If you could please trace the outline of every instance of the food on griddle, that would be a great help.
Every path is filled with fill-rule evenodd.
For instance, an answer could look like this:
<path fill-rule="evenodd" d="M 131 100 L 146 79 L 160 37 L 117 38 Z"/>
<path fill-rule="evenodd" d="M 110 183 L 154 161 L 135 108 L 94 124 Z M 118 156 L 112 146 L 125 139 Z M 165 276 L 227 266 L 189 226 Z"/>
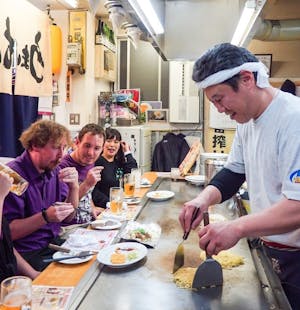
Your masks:
<path fill-rule="evenodd" d="M 173 280 L 178 287 L 187 289 L 192 287 L 192 283 L 195 275 L 196 269 L 197 268 L 187 267 L 183 267 L 179 269 L 174 273 L 174 277 Z"/>
<path fill-rule="evenodd" d="M 135 239 L 139 240 L 143 242 L 143 241 L 147 241 L 151 240 L 152 235 L 143 228 L 138 228 L 129 232 L 129 235 L 131 239 Z"/>
<path fill-rule="evenodd" d="M 244 258 L 241 256 L 233 253 L 229 251 L 222 251 L 217 255 L 213 255 L 212 257 L 220 263 L 223 269 L 230 269 L 238 266 L 244 264 Z M 200 253 L 200 259 L 204 261 L 206 258 L 205 250 Z"/>

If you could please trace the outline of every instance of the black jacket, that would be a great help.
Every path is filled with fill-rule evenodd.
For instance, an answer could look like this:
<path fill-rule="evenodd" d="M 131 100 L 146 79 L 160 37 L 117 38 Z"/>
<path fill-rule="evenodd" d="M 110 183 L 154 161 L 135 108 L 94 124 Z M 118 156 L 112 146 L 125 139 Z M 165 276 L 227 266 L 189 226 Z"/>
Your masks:
<path fill-rule="evenodd" d="M 181 134 L 168 133 L 164 136 L 162 140 L 156 144 L 154 149 L 152 161 L 152 165 L 151 170 L 156 171 L 169 172 L 172 167 L 179 167 L 179 166 L 189 151 L 190 148 L 188 144 L 185 139 L 185 135 Z"/>

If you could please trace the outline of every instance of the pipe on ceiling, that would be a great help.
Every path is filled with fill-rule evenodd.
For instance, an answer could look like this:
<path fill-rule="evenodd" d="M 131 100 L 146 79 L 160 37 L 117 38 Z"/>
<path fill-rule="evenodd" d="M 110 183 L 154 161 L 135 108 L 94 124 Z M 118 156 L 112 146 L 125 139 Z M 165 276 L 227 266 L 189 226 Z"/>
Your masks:
<path fill-rule="evenodd" d="M 262 20 L 253 38 L 254 39 L 265 41 L 283 41 L 296 40 L 300 40 L 300 19 L 292 19 L 290 20 Z"/>

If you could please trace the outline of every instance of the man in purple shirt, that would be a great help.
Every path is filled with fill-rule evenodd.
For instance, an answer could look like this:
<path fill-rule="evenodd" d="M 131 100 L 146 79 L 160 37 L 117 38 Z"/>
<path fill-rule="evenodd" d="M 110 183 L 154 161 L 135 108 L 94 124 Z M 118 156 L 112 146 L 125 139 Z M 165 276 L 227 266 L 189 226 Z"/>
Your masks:
<path fill-rule="evenodd" d="M 66 127 L 52 121 L 45 120 L 41 120 L 34 123 L 26 130 L 21 135 L 20 140 L 25 150 L 20 156 L 8 164 L 13 169 L 29 182 L 29 187 L 20 197 L 10 192 L 4 201 L 4 214 L 10 224 L 11 235 L 14 242 L 14 246 L 25 259 L 37 270 L 43 270 L 47 265 L 42 259 L 52 257 L 53 251 L 47 248 L 49 243 L 62 243 L 58 236 L 62 221 L 67 222 L 72 220 L 75 214 L 75 209 L 78 205 L 79 188 L 78 181 L 78 173 L 74 167 L 70 167 L 61 169 L 57 166 L 63 155 L 65 149 L 70 142 L 70 134 Z"/>
<path fill-rule="evenodd" d="M 102 166 L 94 166 L 95 162 L 98 158 L 102 151 L 105 138 L 105 133 L 102 127 L 96 124 L 90 123 L 83 127 L 78 134 L 75 141 L 75 149 L 64 157 L 59 165 L 61 168 L 70 167 L 75 167 L 78 173 L 80 186 L 79 189 L 79 197 L 80 201 L 75 216 L 72 221 L 72 224 L 77 223 L 88 223 L 94 219 L 102 210 L 94 205 L 92 199 L 92 191 L 96 183 L 101 180 L 101 172 L 103 168 Z"/>

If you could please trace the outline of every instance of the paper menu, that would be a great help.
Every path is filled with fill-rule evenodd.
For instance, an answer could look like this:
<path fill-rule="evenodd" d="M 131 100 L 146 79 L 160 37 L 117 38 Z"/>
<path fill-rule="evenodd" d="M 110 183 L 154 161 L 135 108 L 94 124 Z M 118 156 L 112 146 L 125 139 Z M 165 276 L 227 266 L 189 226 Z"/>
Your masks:
<path fill-rule="evenodd" d="M 32 310 L 47 310 L 51 309 L 60 310 L 67 309 L 69 303 L 71 298 L 74 287 L 66 287 L 52 286 L 32 285 Z"/>

